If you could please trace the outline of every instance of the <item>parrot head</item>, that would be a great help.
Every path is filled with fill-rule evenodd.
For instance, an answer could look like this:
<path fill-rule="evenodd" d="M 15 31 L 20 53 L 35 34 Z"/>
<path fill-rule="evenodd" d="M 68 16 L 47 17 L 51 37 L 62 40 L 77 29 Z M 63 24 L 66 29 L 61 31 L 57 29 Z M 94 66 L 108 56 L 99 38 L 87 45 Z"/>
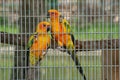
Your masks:
<path fill-rule="evenodd" d="M 57 18 L 61 15 L 60 12 L 54 9 L 50 9 L 52 10 L 48 10 L 48 16 L 47 14 L 48 18 L 50 17 L 52 19 Z"/>
<path fill-rule="evenodd" d="M 50 23 L 45 21 L 42 21 L 44 22 L 40 22 L 37 26 L 37 28 L 36 32 L 41 33 L 45 33 L 49 31 L 50 31 Z"/>

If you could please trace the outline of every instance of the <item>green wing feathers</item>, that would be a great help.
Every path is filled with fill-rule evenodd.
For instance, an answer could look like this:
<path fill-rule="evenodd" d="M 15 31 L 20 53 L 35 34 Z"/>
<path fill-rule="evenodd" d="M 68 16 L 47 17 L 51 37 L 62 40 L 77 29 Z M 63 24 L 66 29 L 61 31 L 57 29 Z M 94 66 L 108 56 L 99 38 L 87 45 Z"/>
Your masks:
<path fill-rule="evenodd" d="M 29 58 L 30 60 L 30 57 L 31 53 L 30 55 L 30 49 L 34 41 L 35 35 L 37 35 L 37 33 L 34 33 L 34 34 L 30 36 L 27 46 L 27 56 L 26 54 L 27 58 L 27 66 L 31 65 L 30 64 L 29 60 L 30 62 Z"/>
<path fill-rule="evenodd" d="M 67 20 L 65 19 L 63 19 L 63 23 L 66 28 L 67 32 L 67 33 L 71 33 L 71 27 Z"/>
<path fill-rule="evenodd" d="M 62 22 L 62 24 L 66 29 L 68 34 L 69 33 L 71 32 L 71 27 L 69 23 L 64 17 L 65 16 L 60 15 L 60 16 L 59 20 L 61 24 Z"/>
<path fill-rule="evenodd" d="M 34 38 L 35 38 L 36 35 L 37 37 L 37 32 L 34 33 L 34 34 L 30 36 L 27 46 L 27 48 L 30 48 L 32 46 Z"/>

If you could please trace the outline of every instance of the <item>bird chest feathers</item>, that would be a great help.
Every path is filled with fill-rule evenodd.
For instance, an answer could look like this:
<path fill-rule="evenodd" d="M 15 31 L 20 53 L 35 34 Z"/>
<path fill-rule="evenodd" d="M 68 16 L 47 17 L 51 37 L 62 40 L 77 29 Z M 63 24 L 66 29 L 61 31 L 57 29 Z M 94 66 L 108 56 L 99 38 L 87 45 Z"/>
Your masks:
<path fill-rule="evenodd" d="M 52 26 L 51 30 L 53 34 L 60 35 L 65 33 L 66 31 L 65 27 L 63 25 L 56 21 L 54 21 L 53 23 L 52 21 Z"/>
<path fill-rule="evenodd" d="M 33 51 L 36 50 L 34 51 L 38 50 L 36 51 L 46 50 L 48 46 L 49 43 L 50 45 L 50 36 L 44 35 L 39 36 L 37 39 L 35 39 L 33 46 L 32 44 L 32 49 Z"/>

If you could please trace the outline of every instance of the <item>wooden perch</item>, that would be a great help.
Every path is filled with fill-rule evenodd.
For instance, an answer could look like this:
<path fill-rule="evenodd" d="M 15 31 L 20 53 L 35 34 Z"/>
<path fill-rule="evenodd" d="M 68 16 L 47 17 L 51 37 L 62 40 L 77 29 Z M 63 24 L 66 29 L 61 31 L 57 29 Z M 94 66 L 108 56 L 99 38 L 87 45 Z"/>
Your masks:
<path fill-rule="evenodd" d="M 103 40 L 89 41 L 79 41 L 77 40 L 75 41 L 76 51 L 88 51 L 100 49 L 118 49 L 120 44 L 119 43 L 119 39 L 111 39 L 109 40 Z M 22 46 L 26 46 L 29 38 L 29 35 L 27 34 L 11 34 L 4 32 L 0 32 L 0 42 L 3 43 L 17 45 Z M 50 48 L 57 48 L 57 45 L 54 40 L 50 41 L 52 42 Z"/>

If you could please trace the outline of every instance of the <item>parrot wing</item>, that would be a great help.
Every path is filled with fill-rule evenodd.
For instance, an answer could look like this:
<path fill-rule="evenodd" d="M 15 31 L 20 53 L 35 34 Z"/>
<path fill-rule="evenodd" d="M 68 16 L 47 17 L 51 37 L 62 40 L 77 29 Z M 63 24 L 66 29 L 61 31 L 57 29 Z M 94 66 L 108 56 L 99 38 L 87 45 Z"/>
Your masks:
<path fill-rule="evenodd" d="M 69 23 L 66 19 L 63 19 L 62 22 L 65 27 L 67 31 L 67 33 L 71 33 L 71 27 Z"/>
<path fill-rule="evenodd" d="M 63 19 L 63 25 L 64 23 L 66 30 L 67 28 L 67 34 L 68 32 L 71 36 L 71 40 L 72 39 L 74 45 L 75 39 L 75 38 L 73 34 L 72 35 L 71 27 L 69 23 L 66 19 Z"/>
<path fill-rule="evenodd" d="M 34 33 L 34 34 L 30 36 L 27 46 L 27 52 L 26 57 L 27 55 L 27 60 L 26 61 L 28 67 L 29 65 L 29 59 L 30 51 L 30 47 L 31 47 L 33 43 L 35 38 L 36 38 L 37 34 L 37 32 Z"/>
<path fill-rule="evenodd" d="M 69 23 L 64 17 L 65 16 L 60 15 L 59 20 L 60 23 L 62 23 L 62 25 L 66 28 L 67 32 L 67 33 L 71 33 L 72 31 L 71 32 L 71 27 Z"/>
<path fill-rule="evenodd" d="M 34 34 L 30 36 L 27 46 L 27 48 L 30 48 L 32 45 L 35 38 L 37 37 L 38 33 L 36 31 Z"/>

